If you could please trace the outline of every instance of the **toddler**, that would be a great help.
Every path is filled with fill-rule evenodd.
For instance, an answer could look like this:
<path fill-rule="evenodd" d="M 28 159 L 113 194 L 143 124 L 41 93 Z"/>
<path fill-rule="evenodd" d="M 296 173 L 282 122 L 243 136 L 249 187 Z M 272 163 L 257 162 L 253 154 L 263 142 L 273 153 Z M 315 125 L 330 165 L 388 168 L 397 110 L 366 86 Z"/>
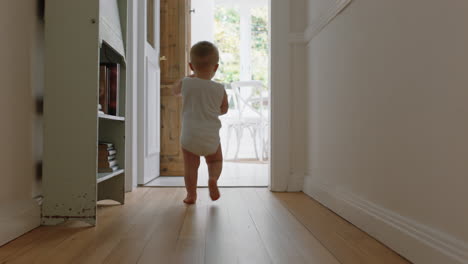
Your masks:
<path fill-rule="evenodd" d="M 220 195 L 217 182 L 222 170 L 223 160 L 219 135 L 219 131 L 221 127 L 219 116 L 228 112 L 228 102 L 226 93 L 223 85 L 211 80 L 214 76 L 219 66 L 219 53 L 217 47 L 213 44 L 204 40 L 194 45 L 190 51 L 190 61 L 189 65 L 194 74 L 184 78 L 177 83 L 173 88 L 174 94 L 182 96 L 183 100 L 182 119 L 181 144 L 184 158 L 185 180 L 187 195 L 183 202 L 190 204 L 195 204 L 197 197 L 197 186 L 198 170 L 200 163 L 200 156 L 204 156 L 209 170 L 209 178 L 208 183 L 210 196 L 213 201 L 219 199 Z"/>

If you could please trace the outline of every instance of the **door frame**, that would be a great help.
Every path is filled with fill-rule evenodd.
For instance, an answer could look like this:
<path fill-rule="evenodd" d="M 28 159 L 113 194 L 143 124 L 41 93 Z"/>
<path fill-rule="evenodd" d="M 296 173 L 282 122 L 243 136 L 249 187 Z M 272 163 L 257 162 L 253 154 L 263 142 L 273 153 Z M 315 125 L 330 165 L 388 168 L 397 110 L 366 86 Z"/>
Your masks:
<path fill-rule="evenodd" d="M 126 114 L 127 118 L 126 141 L 128 145 L 126 147 L 126 167 L 125 178 L 126 184 L 125 188 L 128 193 L 135 189 L 141 181 L 140 176 L 144 174 L 145 165 L 142 161 L 147 150 L 148 139 L 145 135 L 144 131 L 149 127 L 145 119 L 147 113 L 144 104 L 146 97 L 144 89 L 146 78 L 144 72 L 145 69 L 140 69 L 146 62 L 144 56 L 141 56 L 141 49 L 146 47 L 146 30 L 146 21 L 142 21 L 138 13 L 142 12 L 146 13 L 146 0 L 142 1 L 138 0 L 128 0 L 127 43 L 127 85 L 128 88 L 126 106 L 127 112 Z M 161 147 L 158 140 L 156 144 L 158 149 Z M 159 9 L 159 0 L 155 0 L 155 2 Z M 159 43 L 159 34 L 155 40 Z M 159 22 L 154 26 L 159 28 Z M 159 53 L 155 56 L 159 57 Z M 158 58 L 155 60 L 159 62 Z"/>
<path fill-rule="evenodd" d="M 291 87 L 290 56 L 290 44 L 289 40 L 290 26 L 290 0 L 270 0 L 269 16 L 270 24 L 270 54 L 275 54 L 274 57 L 270 55 L 270 82 L 271 86 L 270 93 L 271 103 L 270 114 L 271 118 L 270 135 L 270 163 L 269 167 L 270 183 L 269 188 L 273 191 L 300 191 L 299 187 L 293 187 L 295 180 L 291 172 L 291 138 L 290 125 L 283 124 L 291 124 L 291 91 L 283 87 Z M 129 126 L 127 133 L 129 145 L 127 148 L 127 157 L 131 157 L 126 165 L 128 169 L 126 181 L 127 181 L 127 191 L 134 189 L 137 185 L 138 164 L 136 155 L 138 151 L 137 141 L 136 137 L 139 129 L 144 129 L 145 125 L 137 122 L 137 86 L 138 75 L 135 66 L 139 64 L 137 53 L 138 41 L 138 26 L 137 15 L 138 7 L 137 2 L 141 2 L 137 0 L 129 0 L 129 21 L 128 34 L 129 42 L 127 59 L 129 68 L 128 87 L 132 87 L 127 98 Z"/>
<path fill-rule="evenodd" d="M 290 188 L 294 185 L 293 181 L 291 163 L 291 129 L 292 125 L 291 118 L 291 92 L 292 88 L 291 75 L 291 57 L 289 37 L 290 27 L 290 0 L 270 0 L 269 17 L 270 23 L 270 90 L 270 156 L 269 170 L 270 180 L 270 190 L 275 191 L 298 191 L 296 187 Z M 271 54 L 276 54 L 272 57 Z"/>
<path fill-rule="evenodd" d="M 137 107 L 138 93 L 137 87 L 138 87 L 137 59 L 138 37 L 138 1 L 132 0 L 128 0 L 127 43 L 127 52 L 126 56 L 127 60 L 127 80 L 126 111 L 126 120 L 127 124 L 125 133 L 126 135 L 126 154 L 125 188 L 126 192 L 133 191 L 137 186 L 138 164 L 137 160 L 138 146 L 138 142 L 137 138 L 138 132 L 138 128 L 137 115 L 138 111 Z"/>

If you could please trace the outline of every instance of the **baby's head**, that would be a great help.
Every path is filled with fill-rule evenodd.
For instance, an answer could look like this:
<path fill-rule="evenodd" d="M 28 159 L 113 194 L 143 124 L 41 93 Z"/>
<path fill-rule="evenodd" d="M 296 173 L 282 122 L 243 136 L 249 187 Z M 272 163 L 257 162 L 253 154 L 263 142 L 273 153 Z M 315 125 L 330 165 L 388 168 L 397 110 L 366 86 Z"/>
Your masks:
<path fill-rule="evenodd" d="M 210 42 L 206 41 L 202 41 L 197 43 L 191 48 L 190 53 L 190 64 L 189 62 L 190 67 L 197 75 L 201 74 L 212 78 L 215 74 L 218 68 L 219 64 L 219 52 L 216 46 Z"/>

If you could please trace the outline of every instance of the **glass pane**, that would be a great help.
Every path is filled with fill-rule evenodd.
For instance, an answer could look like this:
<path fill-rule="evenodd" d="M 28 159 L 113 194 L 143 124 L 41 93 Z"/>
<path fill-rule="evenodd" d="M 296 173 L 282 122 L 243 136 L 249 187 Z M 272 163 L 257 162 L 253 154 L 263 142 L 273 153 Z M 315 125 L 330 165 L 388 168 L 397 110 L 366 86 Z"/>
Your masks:
<path fill-rule="evenodd" d="M 155 21 L 155 16 L 154 11 L 155 7 L 154 4 L 154 0 L 147 0 L 147 41 L 151 46 L 155 47 L 155 27 L 154 29 Z"/>
<path fill-rule="evenodd" d="M 252 80 L 257 80 L 261 81 L 265 84 L 269 83 L 268 82 L 268 72 L 269 62 L 268 57 L 269 53 L 268 46 L 268 40 L 269 36 L 268 29 L 268 10 L 267 6 L 259 8 L 253 8 L 251 11 L 251 58 Z"/>
<path fill-rule="evenodd" d="M 238 8 L 230 7 L 225 7 L 221 5 L 216 5 L 214 14 L 215 18 L 214 25 L 214 41 L 218 48 L 220 53 L 220 64 L 216 79 L 221 82 L 225 83 L 229 83 L 240 80 L 240 16 Z"/>

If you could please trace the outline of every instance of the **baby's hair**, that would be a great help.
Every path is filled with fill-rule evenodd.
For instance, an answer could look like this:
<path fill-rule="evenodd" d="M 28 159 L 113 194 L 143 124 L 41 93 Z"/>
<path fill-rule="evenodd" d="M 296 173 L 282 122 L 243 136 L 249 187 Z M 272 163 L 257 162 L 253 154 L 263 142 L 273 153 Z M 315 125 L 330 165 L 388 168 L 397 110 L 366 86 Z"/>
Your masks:
<path fill-rule="evenodd" d="M 195 68 L 206 68 L 204 67 L 215 65 L 219 63 L 219 52 L 217 47 L 212 43 L 208 41 L 202 41 L 197 43 L 191 48 L 190 53 L 190 60 L 192 64 Z"/>

